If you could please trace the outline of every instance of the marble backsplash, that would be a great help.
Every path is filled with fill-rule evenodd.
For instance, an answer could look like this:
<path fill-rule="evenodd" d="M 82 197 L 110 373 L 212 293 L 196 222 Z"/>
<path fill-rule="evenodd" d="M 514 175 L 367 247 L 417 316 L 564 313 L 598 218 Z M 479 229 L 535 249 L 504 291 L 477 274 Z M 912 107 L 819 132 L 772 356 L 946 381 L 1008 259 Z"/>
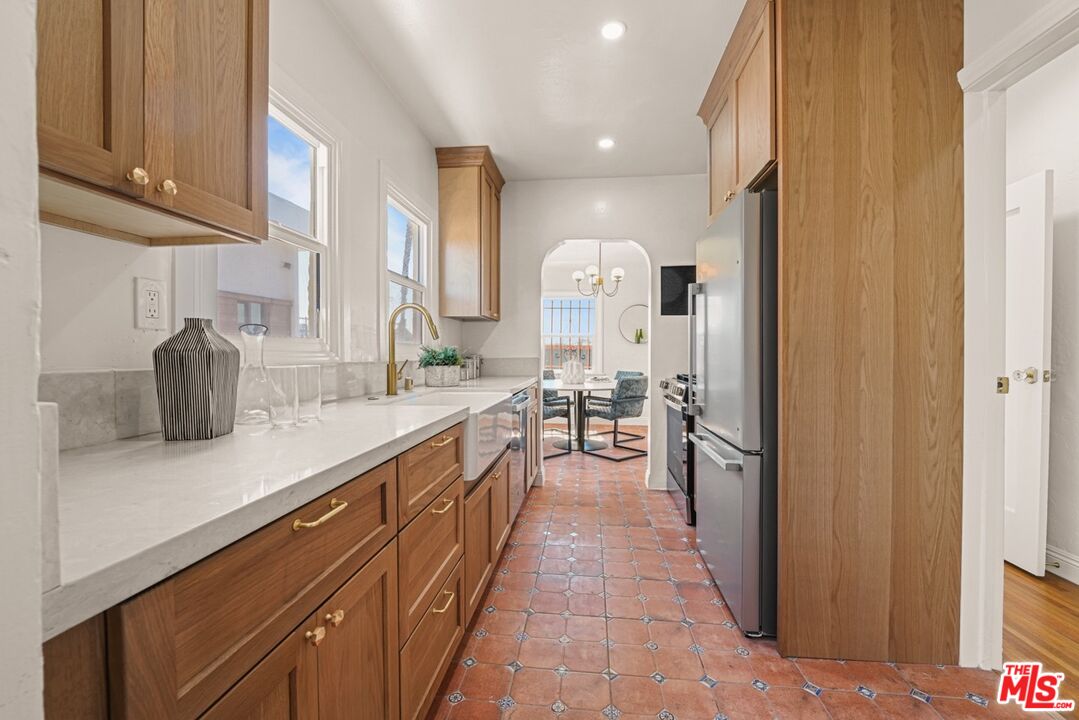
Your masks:
<path fill-rule="evenodd" d="M 42 373 L 39 380 L 39 401 L 56 403 L 59 407 L 59 450 L 89 446 L 161 431 L 153 370 L 102 370 L 97 371 Z M 323 402 L 374 395 L 385 391 L 386 363 L 368 362 L 345 362 L 322 365 Z M 539 375 L 539 358 L 483 358 L 480 375 L 495 376 Z M 423 370 L 410 366 L 406 372 L 412 375 L 418 385 L 423 385 Z"/>

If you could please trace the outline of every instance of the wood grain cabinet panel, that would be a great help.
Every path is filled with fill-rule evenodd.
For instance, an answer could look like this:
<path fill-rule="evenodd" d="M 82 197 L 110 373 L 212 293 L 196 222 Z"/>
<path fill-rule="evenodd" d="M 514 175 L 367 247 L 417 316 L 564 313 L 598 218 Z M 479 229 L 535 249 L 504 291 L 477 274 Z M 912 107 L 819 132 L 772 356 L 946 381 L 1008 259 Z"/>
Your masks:
<path fill-rule="evenodd" d="M 37 113 L 39 161 L 41 166 L 81 180 L 137 197 L 143 195 L 143 187 L 128 180 L 126 173 L 143 164 L 142 60 L 143 0 L 39 0 L 37 7 Z"/>
<path fill-rule="evenodd" d="M 415 446 L 398 457 L 398 489 L 400 526 L 403 527 L 421 512 L 463 473 L 463 426 L 459 424 L 434 437 Z"/>
<path fill-rule="evenodd" d="M 440 258 L 440 311 L 443 316 L 464 319 L 499 320 L 501 306 L 500 253 L 501 239 L 501 190 L 505 182 L 487 146 L 483 146 L 436 148 L 439 171 L 439 230 L 441 247 Z"/>
<path fill-rule="evenodd" d="M 113 696 L 123 700 L 123 718 L 191 718 L 203 711 L 270 649 L 395 536 L 397 529 L 395 465 L 392 460 L 334 490 L 115 608 L 109 612 L 110 660 L 114 668 Z M 322 524 L 294 529 L 294 523 L 316 523 Z"/>
<path fill-rule="evenodd" d="M 463 555 L 465 540 L 464 517 L 464 484 L 461 476 L 412 521 L 399 535 L 400 558 L 399 562 L 400 578 L 399 608 L 402 645 L 409 638 L 436 594 Z"/>
<path fill-rule="evenodd" d="M 105 618 L 102 613 L 45 642 L 43 646 L 44 672 L 44 713 L 46 720 L 108 720 L 109 714 Z"/>
<path fill-rule="evenodd" d="M 736 146 L 733 103 L 729 98 L 724 98 L 713 123 L 708 130 L 709 150 L 709 210 L 710 220 L 714 219 L 734 197 L 737 184 L 736 157 Z"/>
<path fill-rule="evenodd" d="M 424 718 L 437 694 L 439 686 L 457 647 L 464 635 L 467 621 L 462 563 L 458 563 L 423 617 L 412 637 L 401 651 L 400 660 L 401 683 L 400 706 L 400 717 L 404 720 L 418 720 Z"/>
<path fill-rule="evenodd" d="M 494 535 L 492 493 L 492 482 L 489 474 L 476 487 L 465 500 L 465 551 L 464 555 L 465 601 L 467 618 L 473 617 L 482 599 L 493 572 L 494 564 L 497 557 L 494 551 L 497 539 Z"/>
<path fill-rule="evenodd" d="M 770 8 L 761 14 L 750 43 L 751 47 L 735 80 L 736 112 L 737 182 L 739 189 L 751 186 L 758 176 L 769 168 L 776 158 L 774 100 L 775 74 L 773 47 L 773 14 Z"/>
<path fill-rule="evenodd" d="M 492 483 L 492 530 L 494 541 L 492 564 L 496 563 L 508 539 L 512 527 L 510 482 L 514 482 L 508 453 L 504 453 L 490 471 Z"/>
<path fill-rule="evenodd" d="M 396 720 L 399 716 L 398 569 L 397 541 L 384 549 L 327 601 L 305 628 L 315 632 L 321 627 L 326 634 L 317 647 L 319 720 Z"/>

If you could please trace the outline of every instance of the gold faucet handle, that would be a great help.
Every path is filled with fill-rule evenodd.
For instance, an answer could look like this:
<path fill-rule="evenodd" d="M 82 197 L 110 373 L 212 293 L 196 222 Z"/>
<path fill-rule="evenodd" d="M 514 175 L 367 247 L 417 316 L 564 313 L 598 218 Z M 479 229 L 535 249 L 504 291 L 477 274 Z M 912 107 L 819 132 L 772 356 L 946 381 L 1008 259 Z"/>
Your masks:
<path fill-rule="evenodd" d="M 397 364 L 396 369 L 396 376 L 399 380 L 401 378 L 408 361 L 407 360 L 401 362 Z"/>

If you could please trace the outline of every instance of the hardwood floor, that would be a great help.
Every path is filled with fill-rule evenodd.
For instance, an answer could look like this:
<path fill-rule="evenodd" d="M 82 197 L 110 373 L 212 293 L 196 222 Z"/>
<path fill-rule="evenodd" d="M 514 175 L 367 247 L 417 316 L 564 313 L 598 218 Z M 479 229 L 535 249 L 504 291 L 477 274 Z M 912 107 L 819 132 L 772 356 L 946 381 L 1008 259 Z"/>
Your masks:
<path fill-rule="evenodd" d="M 1079 687 L 1079 586 L 1049 572 L 1042 579 L 1005 563 L 1004 633 L 1004 661 L 1029 660 L 1041 661 L 1046 670 L 1066 673 L 1065 687 L 1071 686 L 1073 695 Z"/>

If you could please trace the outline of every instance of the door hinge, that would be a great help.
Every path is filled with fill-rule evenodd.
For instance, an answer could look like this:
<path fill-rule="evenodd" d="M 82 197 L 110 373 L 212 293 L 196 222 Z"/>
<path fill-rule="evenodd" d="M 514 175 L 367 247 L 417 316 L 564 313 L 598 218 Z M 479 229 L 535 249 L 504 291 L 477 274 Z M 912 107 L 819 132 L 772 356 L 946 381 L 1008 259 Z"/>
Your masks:
<path fill-rule="evenodd" d="M 1010 380 L 1008 376 L 998 376 L 996 379 L 996 394 L 1008 394 L 1010 389 Z"/>

